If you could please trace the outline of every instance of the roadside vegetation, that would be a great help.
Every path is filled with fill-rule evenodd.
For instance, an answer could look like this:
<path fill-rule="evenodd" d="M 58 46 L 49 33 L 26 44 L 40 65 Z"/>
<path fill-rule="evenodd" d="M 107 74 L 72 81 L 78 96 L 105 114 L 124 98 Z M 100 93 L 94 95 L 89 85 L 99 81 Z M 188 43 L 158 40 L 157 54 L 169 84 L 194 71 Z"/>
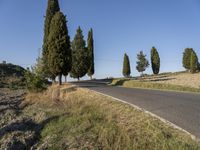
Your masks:
<path fill-rule="evenodd" d="M 14 136 L 14 140 L 11 145 L 20 146 L 25 148 L 50 149 L 100 149 L 104 150 L 108 149 L 119 150 L 121 149 L 126 150 L 138 149 L 143 150 L 177 149 L 196 150 L 200 148 L 199 143 L 194 140 L 188 135 L 183 132 L 173 128 L 157 119 L 149 115 L 126 104 L 115 101 L 111 98 L 103 96 L 89 90 L 80 88 L 70 85 L 66 85 L 60 86 L 54 85 L 44 92 L 42 93 L 29 93 L 20 105 L 21 106 L 26 106 L 21 111 L 19 118 L 25 118 L 20 120 L 18 118 L 18 123 L 7 121 L 0 133 L 4 133 L 3 130 L 14 125 L 11 131 L 4 134 L 0 140 L 1 149 Z"/>
<path fill-rule="evenodd" d="M 158 75 L 146 75 L 142 77 L 128 78 L 123 78 L 113 79 L 110 84 L 110 85 L 115 86 L 121 86 L 131 88 L 145 88 L 149 89 L 168 90 L 176 91 L 191 92 L 200 92 L 200 75 L 199 73 L 195 74 L 191 74 L 186 72 L 179 72 L 175 73 L 165 73 Z"/>

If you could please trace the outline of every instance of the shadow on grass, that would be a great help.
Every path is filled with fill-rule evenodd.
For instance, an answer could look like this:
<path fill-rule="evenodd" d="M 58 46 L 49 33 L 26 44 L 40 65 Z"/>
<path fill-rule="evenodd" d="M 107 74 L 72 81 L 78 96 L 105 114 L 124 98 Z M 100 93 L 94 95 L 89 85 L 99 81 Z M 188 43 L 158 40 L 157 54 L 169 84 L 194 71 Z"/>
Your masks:
<path fill-rule="evenodd" d="M 155 82 L 164 81 L 168 81 L 176 79 L 177 78 L 167 78 L 163 79 L 159 78 L 160 79 L 152 79 L 148 81 L 151 82 Z"/>
<path fill-rule="evenodd" d="M 36 144 L 40 140 L 41 136 L 41 132 L 46 125 L 52 121 L 56 120 L 63 116 L 67 115 L 67 113 L 65 113 L 60 115 L 50 117 L 38 124 L 36 123 L 31 119 L 23 119 L 19 121 L 17 121 L 6 126 L 0 129 L 0 137 L 2 137 L 7 134 L 15 132 L 22 132 L 22 134 L 25 134 L 26 132 L 30 132 L 32 133 L 30 137 L 29 135 L 28 138 L 24 140 L 24 142 L 19 141 L 21 140 L 14 141 L 16 142 L 10 141 L 11 143 L 9 146 L 10 149 L 12 150 L 16 150 L 17 147 L 22 147 L 26 149 L 29 149 Z M 13 140 L 15 139 L 10 139 Z"/>
<path fill-rule="evenodd" d="M 117 81 L 116 82 L 116 83 L 112 85 L 117 86 L 121 86 L 125 83 L 123 82 L 130 81 L 130 79 L 121 79 Z"/>
<path fill-rule="evenodd" d="M 10 96 L 2 95 L 2 98 L 0 100 L 0 115 L 3 115 L 6 111 L 11 110 L 15 111 L 16 114 L 20 114 L 21 110 L 22 110 L 28 105 L 23 105 L 23 106 L 21 105 L 23 100 L 24 100 L 23 96 L 24 94 L 23 92 L 23 94 L 15 96 Z"/>

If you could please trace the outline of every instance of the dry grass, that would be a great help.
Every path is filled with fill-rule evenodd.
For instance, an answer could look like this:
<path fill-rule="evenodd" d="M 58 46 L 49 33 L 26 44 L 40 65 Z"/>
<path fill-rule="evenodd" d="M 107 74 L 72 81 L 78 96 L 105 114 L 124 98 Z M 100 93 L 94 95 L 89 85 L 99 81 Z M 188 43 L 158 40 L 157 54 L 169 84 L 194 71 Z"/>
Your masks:
<path fill-rule="evenodd" d="M 58 149 L 97 149 L 114 150 L 139 149 L 143 150 L 178 149 L 200 149 L 200 147 L 198 143 L 194 141 L 186 134 L 165 124 L 157 119 L 152 117 L 147 114 L 128 105 L 115 101 L 109 97 L 103 96 L 86 89 L 79 88 L 69 85 L 65 85 L 61 87 L 55 86 L 49 88 L 46 92 L 39 94 L 35 94 L 31 93 L 27 95 L 26 102 L 29 105 L 24 112 L 31 116 L 36 122 L 41 122 L 46 118 L 56 116 L 60 116 L 46 124 L 41 132 L 41 137 L 38 146 L 39 148 Z"/>
<path fill-rule="evenodd" d="M 117 86 L 121 86 L 133 88 L 147 88 L 152 89 L 171 90 L 176 91 L 195 92 L 200 92 L 200 73 L 195 74 L 185 73 L 169 73 L 165 74 L 157 75 L 142 77 L 144 78 L 128 79 L 121 78 L 119 79 L 114 79 L 111 84 L 112 85 Z"/>
<path fill-rule="evenodd" d="M 200 73 L 193 74 L 189 73 L 184 73 L 175 75 L 167 76 L 162 80 L 154 81 L 157 83 L 162 83 L 167 84 L 178 85 L 187 87 L 196 88 L 200 88 Z"/>

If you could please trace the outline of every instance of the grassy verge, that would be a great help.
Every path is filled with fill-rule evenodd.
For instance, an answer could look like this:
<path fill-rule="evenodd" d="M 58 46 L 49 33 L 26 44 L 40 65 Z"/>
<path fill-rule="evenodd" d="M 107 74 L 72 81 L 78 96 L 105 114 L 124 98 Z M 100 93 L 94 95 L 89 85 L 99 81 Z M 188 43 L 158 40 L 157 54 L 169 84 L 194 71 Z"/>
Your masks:
<path fill-rule="evenodd" d="M 116 86 L 120 86 L 132 88 L 144 88 L 151 89 L 168 90 L 177 91 L 190 92 L 194 92 L 198 93 L 200 92 L 200 88 L 184 87 L 184 86 L 168 84 L 160 83 L 156 83 L 144 81 L 140 80 L 142 81 L 137 80 L 125 79 L 114 79 L 111 84 L 111 85 Z"/>
<path fill-rule="evenodd" d="M 46 93 L 40 94 L 28 94 L 25 102 L 28 106 L 24 109 L 23 113 L 32 118 L 37 124 L 41 125 L 39 134 L 38 143 L 36 147 L 40 149 L 82 149 L 119 150 L 131 150 L 135 149 L 142 150 L 179 149 L 183 150 L 200 149 L 200 145 L 186 134 L 165 124 L 157 119 L 152 117 L 149 115 L 126 104 L 114 101 L 110 97 L 103 96 L 88 90 L 65 85 L 61 88 L 56 87 L 50 88 Z"/>

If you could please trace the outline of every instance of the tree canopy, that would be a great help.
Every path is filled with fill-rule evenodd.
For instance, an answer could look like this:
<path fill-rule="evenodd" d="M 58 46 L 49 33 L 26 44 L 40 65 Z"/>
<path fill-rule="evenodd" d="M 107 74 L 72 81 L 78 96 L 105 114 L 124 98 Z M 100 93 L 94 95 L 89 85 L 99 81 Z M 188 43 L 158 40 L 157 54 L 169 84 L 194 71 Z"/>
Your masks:
<path fill-rule="evenodd" d="M 70 74 L 71 77 L 76 78 L 79 80 L 82 77 L 87 73 L 89 64 L 88 61 L 88 55 L 87 48 L 85 46 L 84 35 L 83 37 L 82 31 L 80 27 L 80 25 L 77 30 L 77 32 L 72 43 L 72 68 Z"/>
<path fill-rule="evenodd" d="M 190 64 L 190 72 L 192 73 L 196 73 L 196 72 L 198 69 L 198 60 L 197 56 L 195 52 L 193 52 L 191 53 Z"/>
<path fill-rule="evenodd" d="M 48 40 L 48 45 L 49 53 L 48 62 L 51 73 L 55 75 L 55 76 L 59 76 L 59 82 L 61 85 L 61 78 L 64 71 L 65 73 L 71 70 L 71 56 L 70 41 L 70 37 L 68 36 L 68 32 L 66 24 L 66 18 L 63 14 L 62 12 L 57 12 L 54 16 L 51 22 L 50 29 L 51 32 L 50 32 Z"/>
<path fill-rule="evenodd" d="M 186 48 L 183 53 L 183 58 L 182 62 L 183 66 L 186 70 L 190 70 L 190 65 L 191 53 L 195 51 L 191 48 Z"/>
<path fill-rule="evenodd" d="M 43 45 L 42 58 L 41 60 L 43 64 L 43 68 L 42 69 L 44 73 L 44 75 L 48 78 L 55 78 L 53 74 L 50 72 L 48 62 L 48 57 L 49 53 L 48 46 L 48 39 L 50 32 L 50 27 L 51 21 L 53 17 L 56 13 L 56 12 L 60 11 L 59 3 L 58 0 L 48 0 L 48 4 L 46 12 L 45 20 L 44 25 L 44 30 Z"/>
<path fill-rule="evenodd" d="M 154 47 L 152 47 L 151 52 L 151 62 L 152 70 L 154 74 L 158 74 L 160 70 L 160 59 L 159 54 L 156 48 Z"/>
<path fill-rule="evenodd" d="M 138 58 L 136 69 L 139 71 L 137 72 L 142 72 L 142 76 L 143 74 L 143 73 L 149 65 L 149 63 L 147 59 L 146 58 L 146 54 L 145 56 L 141 50 L 138 55 L 137 53 L 137 60 Z"/>
<path fill-rule="evenodd" d="M 124 77 L 130 77 L 131 71 L 130 67 L 130 63 L 128 55 L 125 53 L 124 56 L 123 68 L 123 72 L 122 72 Z"/>
<path fill-rule="evenodd" d="M 89 65 L 88 68 L 87 75 L 91 77 L 92 80 L 92 75 L 93 75 L 95 70 L 94 69 L 94 44 L 93 35 L 93 31 L 91 28 L 90 31 L 88 33 L 87 45 L 88 55 L 88 62 L 89 60 L 88 65 Z"/>

